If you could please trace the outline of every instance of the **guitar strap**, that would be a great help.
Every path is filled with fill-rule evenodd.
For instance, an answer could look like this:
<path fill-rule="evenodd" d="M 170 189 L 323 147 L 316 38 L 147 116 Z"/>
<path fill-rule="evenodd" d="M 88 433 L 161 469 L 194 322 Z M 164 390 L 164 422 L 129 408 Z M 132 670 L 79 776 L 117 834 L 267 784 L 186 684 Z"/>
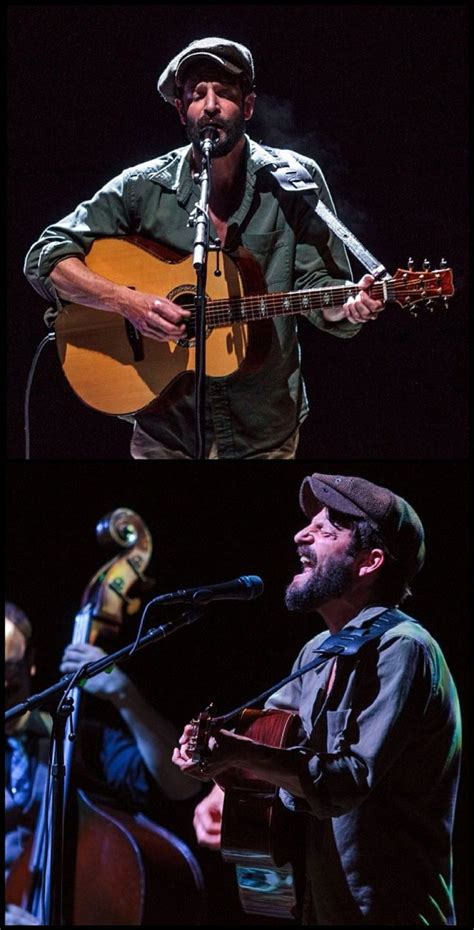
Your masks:
<path fill-rule="evenodd" d="M 343 242 L 346 247 L 350 249 L 363 266 L 377 279 L 391 277 L 384 266 L 373 256 L 341 221 L 319 198 L 317 192 L 319 188 L 306 168 L 287 150 L 275 150 L 267 146 L 261 146 L 275 159 L 267 165 L 281 188 L 287 192 L 298 193 L 303 193 L 305 200 L 327 225 Z"/>
<path fill-rule="evenodd" d="M 218 717 L 213 717 L 213 722 L 223 723 L 228 721 L 248 707 L 265 700 L 289 682 L 322 665 L 331 656 L 352 656 L 359 652 L 366 644 L 379 638 L 387 631 L 393 627 L 405 621 L 416 622 L 413 618 L 397 608 L 389 608 L 369 623 L 368 627 L 345 629 L 336 634 L 330 636 L 315 650 L 318 654 L 316 658 L 289 675 L 259 695 L 226 715 Z"/>

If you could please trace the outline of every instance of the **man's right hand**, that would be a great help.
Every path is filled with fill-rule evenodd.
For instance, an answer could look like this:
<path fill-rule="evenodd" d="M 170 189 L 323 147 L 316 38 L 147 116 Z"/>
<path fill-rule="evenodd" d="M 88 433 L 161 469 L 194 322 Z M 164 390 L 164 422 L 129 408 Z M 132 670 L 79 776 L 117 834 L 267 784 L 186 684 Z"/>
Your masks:
<path fill-rule="evenodd" d="M 220 849 L 221 841 L 222 813 L 224 800 L 224 791 L 216 784 L 211 792 L 196 806 L 194 816 L 193 823 L 196 835 L 199 845 L 204 846 L 216 850 Z"/>
<path fill-rule="evenodd" d="M 167 298 L 139 291 L 132 288 L 117 284 L 91 270 L 77 256 L 70 256 L 58 262 L 51 272 L 50 279 L 63 300 L 106 311 L 118 313 L 126 319 L 143 335 L 161 341 L 177 341 L 185 335 L 186 329 L 183 322 L 191 316 L 191 311 L 174 303 Z"/>
<path fill-rule="evenodd" d="M 144 336 L 161 341 L 176 341 L 184 337 L 186 333 L 185 322 L 191 317 L 191 311 L 180 306 L 163 297 L 135 291 L 131 294 L 128 288 L 127 303 L 121 309 L 122 315 Z"/>

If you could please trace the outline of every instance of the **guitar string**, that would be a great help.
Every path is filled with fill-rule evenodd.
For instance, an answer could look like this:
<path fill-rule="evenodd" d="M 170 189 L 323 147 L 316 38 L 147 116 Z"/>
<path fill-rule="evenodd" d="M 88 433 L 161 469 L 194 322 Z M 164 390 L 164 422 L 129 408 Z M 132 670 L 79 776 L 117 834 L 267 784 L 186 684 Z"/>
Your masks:
<path fill-rule="evenodd" d="M 220 298 L 213 300 L 213 305 L 226 304 L 231 301 L 248 302 L 265 299 L 277 299 L 281 300 L 285 298 L 294 299 L 301 297 L 308 296 L 315 299 L 321 299 L 325 296 L 344 295 L 351 292 L 358 293 L 359 288 L 356 284 L 323 288 L 314 288 L 288 292 L 265 292 L 261 294 L 254 294 L 231 297 L 222 299 Z M 375 283 L 370 290 L 383 293 L 384 284 L 388 290 L 397 292 L 405 290 L 410 293 L 415 291 L 413 285 L 408 282 L 401 282 L 397 283 L 396 279 L 380 283 Z M 442 296 L 443 292 L 443 287 L 437 287 L 435 296 Z M 423 286 L 429 285 L 432 289 L 432 282 L 422 281 Z M 419 296 L 422 298 L 427 295 L 421 294 Z"/>
<path fill-rule="evenodd" d="M 332 288 L 303 290 L 289 293 L 275 293 L 239 296 L 222 299 L 211 300 L 208 315 L 208 324 L 218 326 L 224 326 L 232 322 L 259 320 L 269 315 L 291 315 L 340 304 L 340 297 L 354 296 L 358 291 L 357 286 L 341 286 Z M 403 297 L 404 292 L 408 292 L 412 303 L 430 299 L 434 300 L 443 297 L 443 287 L 437 289 L 437 293 L 425 294 L 413 294 L 413 285 L 407 282 L 397 282 L 393 279 L 392 282 L 376 283 L 372 288 L 372 293 L 379 294 L 386 285 L 388 293 L 388 300 L 397 300 L 396 296 L 392 296 L 392 292 Z M 312 306 L 300 306 L 305 300 L 310 302 Z M 425 287 L 429 282 L 423 281 Z M 188 304 L 190 310 L 193 304 Z M 300 304 L 292 307 L 291 304 Z"/>

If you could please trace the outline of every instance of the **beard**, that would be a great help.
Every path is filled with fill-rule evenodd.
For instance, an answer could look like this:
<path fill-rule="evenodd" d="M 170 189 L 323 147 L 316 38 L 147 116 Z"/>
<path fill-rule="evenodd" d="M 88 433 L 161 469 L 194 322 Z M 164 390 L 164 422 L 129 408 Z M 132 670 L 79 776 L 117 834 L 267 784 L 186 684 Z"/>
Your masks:
<path fill-rule="evenodd" d="M 334 556 L 328 559 L 323 567 L 315 565 L 311 571 L 306 573 L 305 580 L 294 581 L 290 583 L 286 590 L 285 597 L 285 604 L 288 610 L 304 612 L 310 612 L 316 610 L 328 601 L 336 599 L 345 594 L 351 586 L 353 579 L 352 572 L 353 558 L 347 555 L 343 558 Z"/>
<path fill-rule="evenodd" d="M 237 118 L 232 121 L 221 119 L 218 121 L 212 121 L 212 124 L 223 130 L 224 134 L 214 146 L 212 157 L 217 158 L 222 157 L 230 153 L 245 133 L 245 120 L 241 112 Z M 200 133 L 211 122 L 207 119 L 198 123 L 188 119 L 186 123 L 186 133 L 189 141 L 199 149 L 201 141 Z"/>

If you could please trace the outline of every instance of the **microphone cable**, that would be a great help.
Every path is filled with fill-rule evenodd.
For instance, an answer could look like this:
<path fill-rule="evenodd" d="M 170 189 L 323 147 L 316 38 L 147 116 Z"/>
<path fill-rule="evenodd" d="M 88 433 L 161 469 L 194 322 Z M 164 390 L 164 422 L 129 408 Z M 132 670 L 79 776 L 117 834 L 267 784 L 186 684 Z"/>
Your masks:
<path fill-rule="evenodd" d="M 30 456 L 30 437 L 29 414 L 29 408 L 31 388 L 34 375 L 41 352 L 47 343 L 55 340 L 55 332 L 50 332 L 42 339 L 37 348 L 32 361 L 29 372 L 25 391 L 24 410 L 25 453 L 25 460 L 29 460 Z"/>

